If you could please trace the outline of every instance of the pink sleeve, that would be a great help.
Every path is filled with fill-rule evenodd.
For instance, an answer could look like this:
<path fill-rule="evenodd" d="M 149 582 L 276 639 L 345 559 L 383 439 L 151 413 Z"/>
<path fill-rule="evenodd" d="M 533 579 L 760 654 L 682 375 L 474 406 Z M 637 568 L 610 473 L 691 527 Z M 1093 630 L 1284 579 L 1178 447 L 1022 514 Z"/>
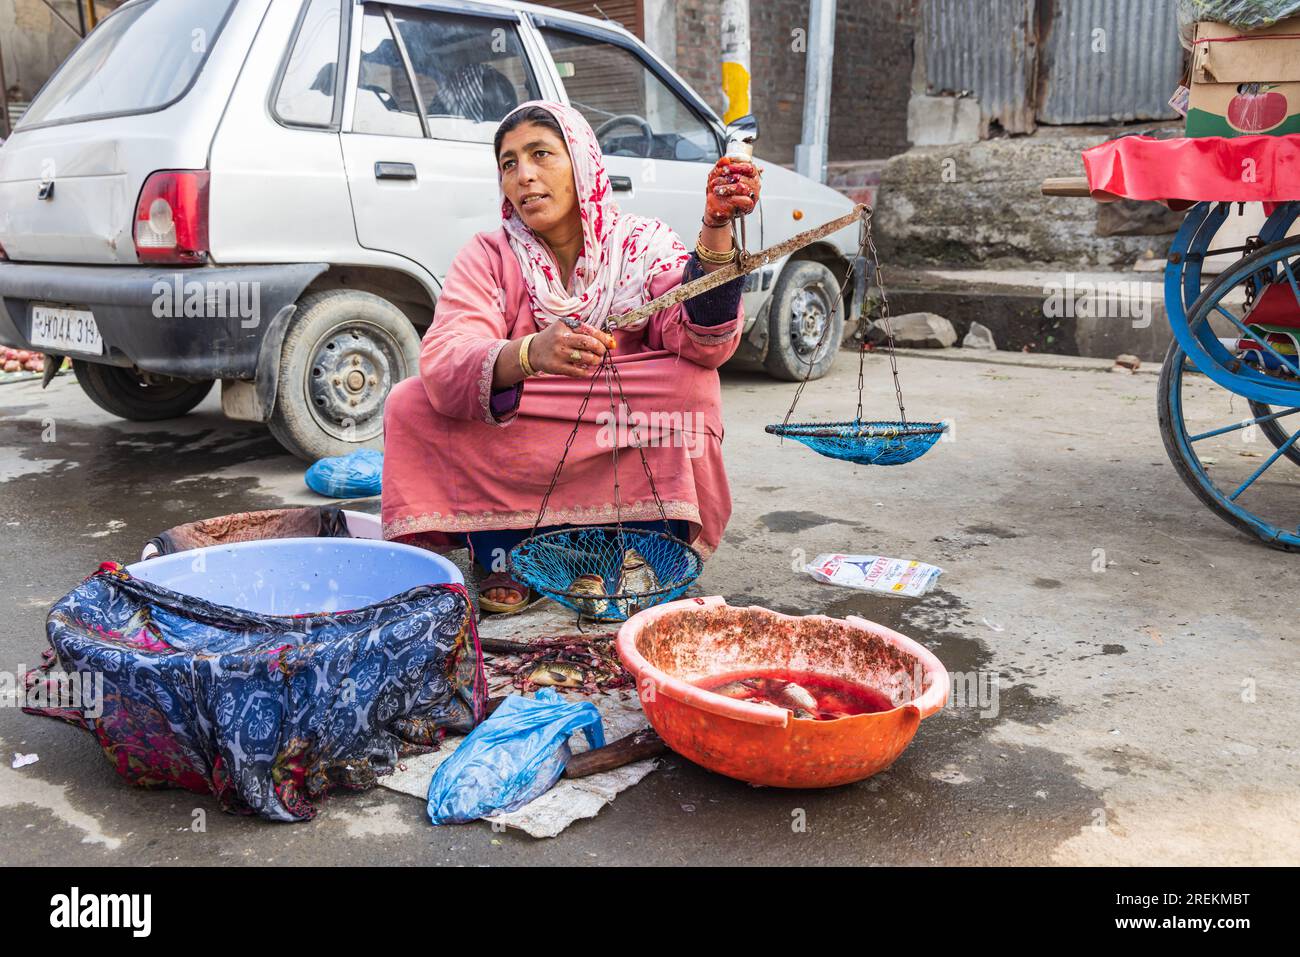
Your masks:
<path fill-rule="evenodd" d="M 683 304 L 678 304 L 653 315 L 646 326 L 646 345 L 651 349 L 665 349 L 706 368 L 718 368 L 734 355 L 738 346 L 743 323 L 743 305 L 738 306 L 736 317 L 731 321 L 711 326 L 701 326 L 691 322 Z M 650 282 L 652 297 L 657 297 L 680 285 L 684 266 L 653 276 Z"/>
<path fill-rule="evenodd" d="M 503 308 L 503 291 L 492 269 L 492 257 L 481 238 L 477 237 L 456 255 L 448 272 L 435 308 L 433 320 L 423 339 L 419 365 L 420 375 L 430 402 L 439 413 L 453 418 L 483 421 L 490 424 L 505 425 L 512 421 L 518 410 L 518 393 L 522 391 L 521 382 L 511 408 L 501 414 L 494 414 L 491 387 L 495 361 L 509 340 Z"/>

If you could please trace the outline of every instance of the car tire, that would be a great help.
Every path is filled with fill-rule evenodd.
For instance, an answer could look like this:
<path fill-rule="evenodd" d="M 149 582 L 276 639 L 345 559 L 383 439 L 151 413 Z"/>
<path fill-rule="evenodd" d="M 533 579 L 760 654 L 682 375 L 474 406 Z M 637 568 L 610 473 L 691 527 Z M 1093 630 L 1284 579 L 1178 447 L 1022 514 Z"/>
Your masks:
<path fill-rule="evenodd" d="M 118 417 L 134 421 L 156 421 L 180 417 L 194 409 L 212 390 L 213 380 L 194 382 L 184 379 L 139 372 L 137 370 L 73 359 L 74 374 L 84 393 L 100 408 Z"/>
<path fill-rule="evenodd" d="M 307 461 L 344 454 L 362 447 L 382 448 L 383 404 L 393 385 L 418 371 L 420 339 L 408 317 L 393 304 L 371 293 L 352 290 L 327 290 L 302 297 L 281 349 L 277 395 L 268 428 L 286 450 Z"/>
<path fill-rule="evenodd" d="M 839 284 L 830 268 L 819 262 L 804 260 L 790 263 L 784 269 L 774 288 L 768 320 L 768 345 L 764 364 L 768 373 L 775 378 L 787 381 L 821 378 L 828 373 L 841 346 L 845 319 L 845 303 L 840 299 Z"/>

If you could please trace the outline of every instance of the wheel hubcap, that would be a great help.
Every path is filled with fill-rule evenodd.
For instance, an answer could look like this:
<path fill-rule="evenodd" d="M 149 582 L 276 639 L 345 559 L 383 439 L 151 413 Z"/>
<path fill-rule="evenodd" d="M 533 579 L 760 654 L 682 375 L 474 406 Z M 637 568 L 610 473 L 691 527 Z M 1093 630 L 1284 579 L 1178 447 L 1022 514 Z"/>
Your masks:
<path fill-rule="evenodd" d="M 820 285 L 802 288 L 793 298 L 790 327 L 792 342 L 797 353 L 802 357 L 807 358 L 816 354 L 821 346 L 830 320 L 831 311 L 830 302 Z"/>
<path fill-rule="evenodd" d="M 397 344 L 381 329 L 357 322 L 335 330 L 322 339 L 313 356 L 308 375 L 308 397 L 313 414 L 323 429 L 335 437 L 347 441 L 363 441 L 377 435 L 382 428 L 383 401 L 392 385 L 404 372 L 404 362 Z"/>

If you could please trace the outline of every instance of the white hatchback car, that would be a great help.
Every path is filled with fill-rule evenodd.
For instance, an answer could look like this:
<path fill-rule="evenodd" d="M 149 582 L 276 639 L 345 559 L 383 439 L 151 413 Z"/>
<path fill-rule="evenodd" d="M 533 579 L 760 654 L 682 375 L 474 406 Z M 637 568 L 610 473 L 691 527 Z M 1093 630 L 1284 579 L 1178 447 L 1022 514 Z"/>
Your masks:
<path fill-rule="evenodd" d="M 391 385 L 416 371 L 419 343 L 453 255 L 474 233 L 497 226 L 497 182 L 490 142 L 499 120 L 518 103 L 538 96 L 568 102 L 582 111 L 597 131 L 622 207 L 664 219 L 688 240 L 697 232 L 705 174 L 724 148 L 728 131 L 704 101 L 633 35 L 610 23 L 530 5 L 472 0 L 130 0 L 98 25 L 46 84 L 0 153 L 0 343 L 72 358 L 80 386 L 99 406 L 126 419 L 157 420 L 187 413 L 221 380 L 223 409 L 232 418 L 265 422 L 287 450 L 310 460 L 381 440 L 383 402 Z M 857 251 L 855 226 L 747 278 L 745 354 L 781 379 L 801 378 L 811 357 L 816 376 L 828 370 L 841 338 L 845 309 L 836 305 L 837 284 Z M 845 196 L 773 164 L 766 164 L 762 203 L 747 225 L 751 246 L 767 246 L 852 209 Z"/>

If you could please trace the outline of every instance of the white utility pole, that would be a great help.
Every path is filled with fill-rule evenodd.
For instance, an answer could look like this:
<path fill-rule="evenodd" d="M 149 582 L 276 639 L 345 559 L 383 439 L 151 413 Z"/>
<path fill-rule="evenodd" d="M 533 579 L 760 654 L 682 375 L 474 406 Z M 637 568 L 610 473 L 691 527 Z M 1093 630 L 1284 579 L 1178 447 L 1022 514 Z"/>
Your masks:
<path fill-rule="evenodd" d="M 722 66 L 722 86 L 729 103 L 722 118 L 726 124 L 751 113 L 750 100 L 750 33 L 749 0 L 722 0 L 720 7 Z"/>
<path fill-rule="evenodd" d="M 811 0 L 806 58 L 804 106 L 803 113 L 802 142 L 796 147 L 795 156 L 796 171 L 819 182 L 825 182 L 828 150 L 828 141 L 836 0 Z"/>

